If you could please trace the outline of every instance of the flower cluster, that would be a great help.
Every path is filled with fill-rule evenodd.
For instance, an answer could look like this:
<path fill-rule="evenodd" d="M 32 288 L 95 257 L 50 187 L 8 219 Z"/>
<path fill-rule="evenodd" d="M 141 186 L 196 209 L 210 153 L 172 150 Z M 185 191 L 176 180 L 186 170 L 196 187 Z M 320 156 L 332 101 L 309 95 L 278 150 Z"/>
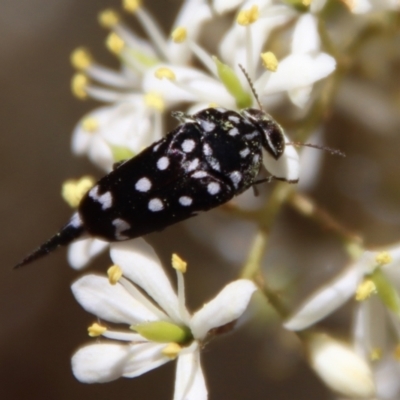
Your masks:
<path fill-rule="evenodd" d="M 321 124 L 334 93 L 332 82 L 340 78 L 349 64 L 348 56 L 341 58 L 334 41 L 340 42 L 340 31 L 332 41 L 324 27 L 324 11 L 332 5 L 326 0 L 185 0 L 167 36 L 139 0 L 123 0 L 123 10 L 140 24 L 146 35 L 144 39 L 131 30 L 118 11 L 106 10 L 99 14 L 99 23 L 110 32 L 105 43 L 121 64 L 118 72 L 99 64 L 86 48 L 77 48 L 70 57 L 76 71 L 70 88 L 78 99 L 93 99 L 104 103 L 80 119 L 73 133 L 71 150 L 78 155 L 84 155 L 105 172 L 111 171 L 115 163 L 133 157 L 166 134 L 165 116 L 178 107 L 189 114 L 210 107 L 222 107 L 235 110 L 261 105 L 270 111 L 285 109 L 289 120 L 298 121 L 301 117 L 310 125 L 304 128 L 308 136 L 324 129 Z M 108 248 L 114 265 L 108 272 L 108 278 L 92 274 L 80 278 L 71 286 L 74 296 L 84 309 L 105 321 L 126 326 L 124 330 L 114 329 L 102 323 L 95 323 L 89 329 L 89 335 L 102 339 L 77 350 L 72 359 L 73 373 L 78 380 L 88 383 L 112 381 L 120 377 L 137 377 L 172 360 L 177 360 L 174 399 L 206 399 L 208 391 L 200 361 L 200 351 L 209 340 L 233 327 L 246 309 L 257 286 L 281 315 L 288 316 L 261 277 L 262 257 L 270 222 L 284 203 L 297 200 L 278 185 L 271 197 L 271 207 L 267 210 L 264 199 L 253 207 L 254 200 L 244 194 L 230 207 L 251 220 L 252 229 L 259 231 L 241 276 L 258 280 L 239 279 L 229 284 L 213 299 L 192 315 L 186 307 L 183 275 L 187 264 L 174 254 L 172 261 L 177 277 L 177 293 L 173 288 L 153 249 L 141 239 L 111 245 L 98 239 L 88 238 L 77 241 L 69 247 L 69 262 L 76 270 L 85 267 L 93 257 Z M 283 326 L 288 330 L 296 332 L 304 345 L 310 364 L 329 388 L 345 397 L 395 399 L 400 392 L 397 361 L 400 357 L 400 295 L 397 287 L 400 251 L 397 245 L 386 252 L 373 252 L 360 249 L 344 272 L 313 295 Z M 265 153 L 264 168 L 279 180 L 307 182 L 303 187 L 312 185 L 320 160 L 316 157 L 300 156 L 288 138 L 284 154 L 277 160 Z M 219 250 L 223 256 L 242 253 L 247 244 L 244 233 L 248 226 L 229 217 L 205 235 L 197 224 L 196 235 Z M 314 325 L 354 296 L 357 301 L 353 332 L 353 343 L 349 345 L 317 330 Z M 399 0 L 342 0 L 353 18 L 357 15 L 373 16 L 380 11 L 396 11 L 400 9 Z M 93 178 L 85 177 L 80 180 L 65 182 L 62 196 L 75 208 L 84 194 L 93 184 Z M 307 216 L 318 216 L 314 204 L 302 203 L 298 208 Z M 224 21 L 215 40 L 218 46 L 211 46 L 206 39 L 220 21 Z"/>
<path fill-rule="evenodd" d="M 84 99 L 89 97 L 107 103 L 83 117 L 74 130 L 72 142 L 73 153 L 80 155 L 86 154 L 96 165 L 109 172 L 114 163 L 133 156 L 165 134 L 163 117 L 167 111 L 183 103 L 190 103 L 189 113 L 215 105 L 231 109 L 242 109 L 255 103 L 246 77 L 240 69 L 244 68 L 263 105 L 269 108 L 277 107 L 288 99 L 298 108 L 305 108 L 312 98 L 312 90 L 315 83 L 331 74 L 335 69 L 336 62 L 332 56 L 322 51 L 317 25 L 317 19 L 313 12 L 318 8 L 312 5 L 309 13 L 299 14 L 293 7 L 269 1 L 243 2 L 235 20 L 221 39 L 218 57 L 211 55 L 196 42 L 206 22 L 210 23 L 214 10 L 222 14 L 240 5 L 240 2 L 216 2 L 215 10 L 204 0 L 186 1 L 175 20 L 169 39 L 162 33 L 155 22 L 139 2 L 123 1 L 124 10 L 136 17 L 148 35 L 149 40 L 141 39 L 125 25 L 117 12 L 110 10 L 103 11 L 99 16 L 100 24 L 111 31 L 107 39 L 107 46 L 121 61 L 121 71 L 114 71 L 98 64 L 86 49 L 78 48 L 71 56 L 72 63 L 78 70 L 72 81 L 72 90 L 77 97 Z M 264 163 L 267 170 L 276 177 L 294 181 L 299 177 L 297 153 L 293 146 L 286 146 L 285 153 L 278 161 L 265 153 Z M 96 254 L 107 246 L 102 241 L 90 239 L 73 244 L 69 254 L 69 261 L 74 268 L 82 268 Z M 262 51 L 275 29 L 292 24 L 290 49 L 279 61 L 272 51 Z M 202 69 L 191 66 L 193 58 L 202 65 Z"/>
<path fill-rule="evenodd" d="M 400 248 L 398 245 L 386 251 L 377 252 L 367 251 L 362 253 L 345 271 L 314 294 L 305 302 L 297 312 L 286 321 L 285 327 L 291 330 L 301 330 L 306 329 L 333 312 L 352 298 L 358 303 L 354 314 L 352 351 L 367 363 L 363 368 L 368 370 L 370 364 L 374 373 L 376 389 L 379 398 L 395 398 L 400 390 L 398 379 L 398 369 L 400 334 L 400 288 L 399 284 L 400 262 Z M 363 398 L 374 395 L 374 387 L 364 379 L 359 381 L 358 394 L 364 394 Z M 351 380 L 352 387 L 349 391 L 357 392 L 356 387 L 357 381 Z M 394 336 L 389 335 L 390 330 L 394 332 Z M 373 382 L 371 376 L 368 382 Z"/>

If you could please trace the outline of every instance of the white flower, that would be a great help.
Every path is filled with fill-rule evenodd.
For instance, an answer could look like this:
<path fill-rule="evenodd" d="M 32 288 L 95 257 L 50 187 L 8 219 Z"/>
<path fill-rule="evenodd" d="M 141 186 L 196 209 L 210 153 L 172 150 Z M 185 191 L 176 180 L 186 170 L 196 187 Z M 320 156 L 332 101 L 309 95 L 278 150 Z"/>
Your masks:
<path fill-rule="evenodd" d="M 287 91 L 291 101 L 299 107 L 304 108 L 310 98 L 314 83 L 328 76 L 335 70 L 336 62 L 334 58 L 328 54 L 320 51 L 320 40 L 317 25 L 317 20 L 315 16 L 311 14 L 305 14 L 299 18 L 294 29 L 291 46 L 291 53 L 286 57 L 280 61 L 277 72 L 271 75 L 264 88 L 260 88 L 260 92 L 269 95 Z M 260 82 L 256 81 L 256 85 Z"/>
<path fill-rule="evenodd" d="M 285 327 L 290 330 L 302 330 L 314 324 L 336 310 L 346 302 L 353 296 L 355 296 L 358 289 L 361 296 L 363 278 L 369 276 L 376 270 L 380 270 L 385 274 L 390 274 L 391 280 L 400 273 L 400 246 L 395 246 L 387 251 L 392 261 L 382 264 L 378 261 L 383 252 L 376 252 L 366 251 L 340 275 L 325 285 L 310 297 L 300 308 L 295 314 L 286 321 Z M 367 296 L 372 293 L 368 291 L 368 287 L 364 287 Z"/>
<path fill-rule="evenodd" d="M 210 339 L 215 330 L 237 320 L 244 312 L 256 287 L 250 280 L 240 280 L 230 283 L 213 299 L 192 315 L 186 310 L 183 275 L 185 264 L 180 258 L 172 260 L 177 271 L 178 285 L 178 295 L 176 295 L 152 248 L 141 239 L 111 245 L 111 259 L 120 268 L 115 268 L 109 279 L 95 275 L 87 275 L 81 278 L 72 285 L 72 290 L 79 303 L 88 311 L 102 319 L 114 323 L 127 324 L 132 330 L 125 331 L 106 329 L 97 325 L 91 329 L 113 342 L 97 343 L 84 346 L 75 353 L 72 359 L 73 372 L 78 380 L 88 383 L 111 381 L 120 377 L 136 377 L 177 357 L 177 364 L 174 399 L 207 399 L 207 390 L 200 362 L 200 349 L 206 339 Z M 113 274 L 121 270 L 123 275 L 116 284 L 110 284 Z"/>
<path fill-rule="evenodd" d="M 286 328 L 292 330 L 302 330 L 324 318 L 354 296 L 359 301 L 355 313 L 353 332 L 354 349 L 363 359 L 372 364 L 378 399 L 395 399 L 400 395 L 400 385 L 397 378 L 393 379 L 393 375 L 398 369 L 393 370 L 393 358 L 399 359 L 400 327 L 400 246 L 395 246 L 384 252 L 366 252 L 355 262 L 336 278 L 310 297 L 292 317 L 285 324 Z M 381 372 L 391 370 L 390 374 Z M 389 335 L 390 330 L 393 334 Z"/>

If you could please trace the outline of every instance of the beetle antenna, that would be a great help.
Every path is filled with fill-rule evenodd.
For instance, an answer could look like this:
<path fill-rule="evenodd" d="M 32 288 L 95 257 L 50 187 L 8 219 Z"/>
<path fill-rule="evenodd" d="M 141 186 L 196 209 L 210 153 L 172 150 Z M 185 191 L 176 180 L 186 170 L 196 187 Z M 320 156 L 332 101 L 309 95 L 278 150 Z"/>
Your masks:
<path fill-rule="evenodd" d="M 287 142 L 286 145 L 299 146 L 309 147 L 321 150 L 326 151 L 332 155 L 342 157 L 346 157 L 346 154 L 340 150 L 325 146 L 321 146 L 316 144 L 309 143 L 293 142 Z"/>
<path fill-rule="evenodd" d="M 263 111 L 263 109 L 260 101 L 256 91 L 254 87 L 253 83 L 249 76 L 247 72 L 241 64 L 237 64 L 239 65 L 239 67 L 245 76 L 247 81 L 248 81 L 250 88 L 256 100 L 260 110 Z"/>

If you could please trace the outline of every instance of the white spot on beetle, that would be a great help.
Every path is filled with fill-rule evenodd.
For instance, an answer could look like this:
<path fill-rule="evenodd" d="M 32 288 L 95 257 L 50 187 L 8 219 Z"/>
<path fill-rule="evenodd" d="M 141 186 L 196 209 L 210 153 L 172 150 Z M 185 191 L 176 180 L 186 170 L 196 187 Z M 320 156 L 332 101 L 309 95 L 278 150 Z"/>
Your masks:
<path fill-rule="evenodd" d="M 248 156 L 250 152 L 249 148 L 246 147 L 246 148 L 240 151 L 240 153 L 239 153 L 242 158 L 244 158 Z"/>
<path fill-rule="evenodd" d="M 196 158 L 191 161 L 187 163 L 186 167 L 186 171 L 189 172 L 195 170 L 199 165 L 199 160 L 200 159 Z"/>
<path fill-rule="evenodd" d="M 253 133 L 247 134 L 244 136 L 247 140 L 251 140 L 260 134 L 258 133 L 260 132 L 256 131 L 251 132 Z"/>
<path fill-rule="evenodd" d="M 108 191 L 101 195 L 99 195 L 99 189 L 100 189 L 98 185 L 95 185 L 89 192 L 89 197 L 96 201 L 100 203 L 102 207 L 102 210 L 105 210 L 112 207 L 112 195 L 110 191 Z"/>
<path fill-rule="evenodd" d="M 229 174 L 229 176 L 230 178 L 235 187 L 236 188 L 237 188 L 239 184 L 242 179 L 242 174 L 238 171 L 234 171 Z"/>
<path fill-rule="evenodd" d="M 78 228 L 82 226 L 82 221 L 78 212 L 74 213 L 70 220 L 69 225 L 70 225 L 75 228 Z"/>
<path fill-rule="evenodd" d="M 153 150 L 153 152 L 156 152 L 159 148 L 161 145 L 161 143 L 157 143 L 159 144 L 154 145 Z"/>
<path fill-rule="evenodd" d="M 115 238 L 118 240 L 124 240 L 129 239 L 129 237 L 125 235 L 122 234 L 122 232 L 130 228 L 131 226 L 129 223 L 124 220 L 120 218 L 117 218 L 113 220 L 112 223 L 115 227 Z"/>
<path fill-rule="evenodd" d="M 210 182 L 207 186 L 207 190 L 210 195 L 215 195 L 220 192 L 220 184 L 216 182 Z"/>
<path fill-rule="evenodd" d="M 192 204 L 193 200 L 191 197 L 185 196 L 181 196 L 179 199 L 179 203 L 183 206 L 190 206 Z"/>
<path fill-rule="evenodd" d="M 159 159 L 158 158 L 157 164 L 157 168 L 160 170 L 166 170 L 164 169 L 168 168 L 170 161 L 169 163 L 169 158 L 165 156 L 164 156 Z"/>
<path fill-rule="evenodd" d="M 229 120 L 237 124 L 240 122 L 240 118 L 236 116 L 231 115 L 231 116 L 228 117 Z"/>
<path fill-rule="evenodd" d="M 218 107 L 214 109 L 221 113 L 226 113 L 228 110 L 224 108 L 220 107 Z"/>
<path fill-rule="evenodd" d="M 137 181 L 135 185 L 135 189 L 141 192 L 145 192 L 149 191 L 152 185 L 150 180 L 147 177 L 143 177 Z"/>
<path fill-rule="evenodd" d="M 214 130 L 216 126 L 215 123 L 205 120 L 200 120 L 200 124 L 202 128 L 205 132 L 210 132 Z"/>
<path fill-rule="evenodd" d="M 212 168 L 215 170 L 220 171 L 221 167 L 220 169 L 220 164 L 217 160 L 217 159 L 212 157 L 208 160 L 211 167 Z"/>
<path fill-rule="evenodd" d="M 183 151 L 187 153 L 188 153 L 194 150 L 195 146 L 195 141 L 191 139 L 185 139 L 182 144 L 181 146 Z"/>
<path fill-rule="evenodd" d="M 206 142 L 203 146 L 203 153 L 205 156 L 209 156 L 212 155 L 212 150 L 211 146 L 207 143 Z"/>
<path fill-rule="evenodd" d="M 191 175 L 193 176 L 191 177 L 198 179 L 203 178 L 208 176 L 207 172 L 203 171 L 197 171 Z"/>
<path fill-rule="evenodd" d="M 162 210 L 164 209 L 164 205 L 161 199 L 158 198 L 154 198 L 150 200 L 148 204 L 148 209 L 153 212 L 157 212 Z"/>
<path fill-rule="evenodd" d="M 233 136 L 235 136 L 239 134 L 239 130 L 237 128 L 233 128 L 229 130 L 228 135 Z"/>

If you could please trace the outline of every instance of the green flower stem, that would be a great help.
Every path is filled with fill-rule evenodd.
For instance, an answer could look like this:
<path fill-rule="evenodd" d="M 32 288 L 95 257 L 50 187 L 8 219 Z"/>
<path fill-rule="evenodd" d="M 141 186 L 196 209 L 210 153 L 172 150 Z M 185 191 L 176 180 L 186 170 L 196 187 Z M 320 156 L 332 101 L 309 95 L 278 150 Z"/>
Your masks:
<path fill-rule="evenodd" d="M 265 206 L 260 212 L 259 225 L 259 229 L 254 239 L 246 262 L 240 274 L 240 278 L 253 279 L 267 299 L 270 304 L 278 313 L 284 319 L 288 314 L 287 309 L 281 299 L 266 283 L 261 273 L 262 259 L 266 249 L 270 230 L 277 215 L 286 201 L 293 191 L 293 188 L 285 182 L 278 182 L 273 191 Z"/>
<path fill-rule="evenodd" d="M 300 214 L 313 219 L 326 229 L 333 231 L 341 240 L 347 244 L 350 243 L 356 244 L 362 246 L 362 238 L 349 230 L 338 222 L 334 217 L 314 203 L 309 197 L 302 193 L 294 192 L 292 196 L 289 199 L 289 205 Z"/>

